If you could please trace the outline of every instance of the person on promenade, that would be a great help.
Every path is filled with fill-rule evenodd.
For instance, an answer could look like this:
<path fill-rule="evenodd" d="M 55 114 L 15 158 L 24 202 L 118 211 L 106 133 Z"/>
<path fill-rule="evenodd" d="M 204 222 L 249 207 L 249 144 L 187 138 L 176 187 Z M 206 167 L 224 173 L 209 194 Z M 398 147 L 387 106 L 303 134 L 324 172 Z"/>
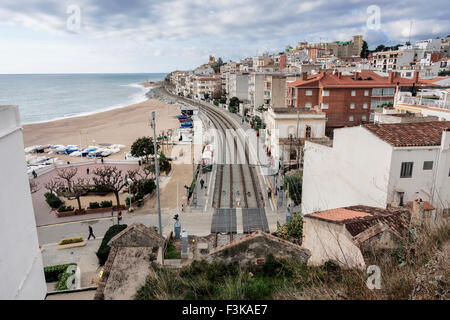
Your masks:
<path fill-rule="evenodd" d="M 122 212 L 123 211 L 119 210 L 117 219 L 118 223 L 119 226 L 121 219 L 122 221 Z"/>
<path fill-rule="evenodd" d="M 87 175 L 89 175 L 89 168 L 87 168 L 86 171 Z"/>
<path fill-rule="evenodd" d="M 89 225 L 89 233 L 88 240 L 90 240 L 91 236 L 95 239 L 96 238 L 93 232 L 93 228 Z"/>
<path fill-rule="evenodd" d="M 33 177 L 36 178 L 37 178 L 37 174 L 34 169 L 32 172 Z"/>
<path fill-rule="evenodd" d="M 201 188 L 202 190 L 204 185 L 204 181 L 202 178 L 200 181 Z"/>

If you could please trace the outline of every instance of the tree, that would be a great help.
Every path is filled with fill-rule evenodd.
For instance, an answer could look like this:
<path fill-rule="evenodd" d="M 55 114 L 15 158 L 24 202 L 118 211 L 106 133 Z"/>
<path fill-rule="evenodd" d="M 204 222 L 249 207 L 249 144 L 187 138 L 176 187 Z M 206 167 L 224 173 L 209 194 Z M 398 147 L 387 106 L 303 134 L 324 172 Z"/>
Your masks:
<path fill-rule="evenodd" d="M 57 170 L 57 177 L 64 181 L 65 181 L 68 191 L 71 191 L 72 187 L 72 180 L 75 176 L 77 173 L 78 169 L 76 168 L 69 168 L 65 169 Z"/>
<path fill-rule="evenodd" d="M 213 98 L 211 99 L 220 99 L 220 98 L 222 94 L 222 92 L 221 87 L 217 86 L 212 93 L 211 97 Z"/>
<path fill-rule="evenodd" d="M 140 138 L 139 138 L 132 144 L 131 149 L 131 153 L 133 157 L 144 157 L 146 162 L 148 162 L 149 158 L 149 156 L 154 154 L 154 146 L 153 139 L 150 137 L 142 137 Z"/>
<path fill-rule="evenodd" d="M 285 177 L 284 186 L 284 188 L 288 190 L 289 192 L 289 197 L 293 200 L 295 205 L 297 205 L 301 203 L 302 186 L 302 181 L 300 173 L 296 173 Z"/>
<path fill-rule="evenodd" d="M 367 42 L 363 40 L 362 49 L 360 55 L 361 58 L 367 59 L 369 55 L 369 51 Z"/>
<path fill-rule="evenodd" d="M 294 213 L 292 216 L 290 221 L 284 224 L 276 231 L 276 235 L 283 239 L 291 241 L 298 244 L 301 244 L 303 235 L 303 218 L 301 214 L 299 213 Z"/>
<path fill-rule="evenodd" d="M 438 76 L 450 76 L 450 70 L 442 70 L 444 71 L 440 71 L 438 74 Z"/>
<path fill-rule="evenodd" d="M 235 97 L 233 97 L 230 99 L 229 106 L 229 111 L 233 113 L 236 113 L 237 110 L 239 110 L 239 105 L 240 103 L 239 98 Z"/>
<path fill-rule="evenodd" d="M 127 183 L 126 178 L 122 175 L 122 171 L 116 167 L 104 166 L 105 167 L 100 167 L 94 170 L 94 174 L 93 181 L 95 185 L 100 186 L 111 189 L 115 195 L 117 203 L 117 206 L 120 206 L 120 202 L 119 193 Z"/>
<path fill-rule="evenodd" d="M 62 188 L 57 191 L 58 195 L 63 196 L 69 199 L 73 198 L 77 200 L 79 210 L 81 211 L 82 210 L 81 201 L 81 196 L 85 194 L 87 191 L 89 187 L 89 179 L 83 178 L 78 178 L 74 181 L 72 181 L 72 185 L 70 189 L 65 187 L 66 188 Z"/>

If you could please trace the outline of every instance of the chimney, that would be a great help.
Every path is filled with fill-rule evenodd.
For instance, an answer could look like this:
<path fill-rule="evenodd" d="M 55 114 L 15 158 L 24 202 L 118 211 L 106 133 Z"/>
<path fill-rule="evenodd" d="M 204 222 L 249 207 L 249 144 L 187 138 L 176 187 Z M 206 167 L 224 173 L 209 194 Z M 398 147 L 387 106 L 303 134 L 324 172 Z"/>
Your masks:
<path fill-rule="evenodd" d="M 358 80 L 360 73 L 358 72 L 354 72 L 354 80 Z"/>
<path fill-rule="evenodd" d="M 413 77 L 413 83 L 418 84 L 419 78 L 419 72 L 417 71 L 415 71 Z"/>
<path fill-rule="evenodd" d="M 390 71 L 389 72 L 388 77 L 388 81 L 391 85 L 392 84 L 394 83 L 395 73 L 396 72 Z"/>
<path fill-rule="evenodd" d="M 307 80 L 308 75 L 307 72 L 303 72 L 302 75 L 302 79 L 303 81 Z"/>
<path fill-rule="evenodd" d="M 338 71 L 340 72 L 337 72 L 337 75 L 340 80 L 342 77 L 342 72 Z"/>

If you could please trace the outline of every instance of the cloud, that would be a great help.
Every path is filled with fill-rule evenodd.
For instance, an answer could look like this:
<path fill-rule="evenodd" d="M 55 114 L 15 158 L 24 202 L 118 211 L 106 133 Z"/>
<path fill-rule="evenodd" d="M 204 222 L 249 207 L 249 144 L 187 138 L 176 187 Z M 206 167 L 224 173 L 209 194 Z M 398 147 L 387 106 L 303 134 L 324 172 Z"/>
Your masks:
<path fill-rule="evenodd" d="M 116 47 L 125 46 L 138 50 L 139 54 L 160 57 L 178 56 L 182 59 L 187 47 L 190 53 L 202 55 L 212 53 L 227 60 L 231 58 L 235 59 L 250 53 L 255 54 L 262 48 L 266 48 L 270 51 L 282 50 L 285 45 L 294 44 L 298 41 L 322 41 L 349 40 L 354 34 L 363 34 L 372 48 L 381 43 L 401 43 L 409 39 L 410 22 L 414 21 L 411 36 L 412 40 L 448 35 L 450 31 L 450 8 L 444 0 L 428 1 L 425 6 L 422 0 L 382 0 L 372 1 L 358 0 L 336 1 L 314 0 L 301 1 L 295 0 L 274 1 L 270 0 L 218 0 L 214 1 L 194 0 L 169 0 L 165 1 L 131 0 L 126 1 L 112 0 L 71 0 L 55 1 L 45 0 L 37 1 L 3 0 L 0 9 L 0 26 L 5 25 L 11 27 L 24 28 L 47 34 L 57 34 L 59 41 L 73 41 L 74 35 L 67 30 L 66 23 L 68 18 L 67 5 L 76 4 L 81 8 L 81 29 L 76 40 L 95 47 L 105 41 L 116 42 Z M 377 30 L 369 30 L 366 23 L 369 17 L 366 10 L 371 5 L 377 5 L 380 9 L 381 28 Z"/>

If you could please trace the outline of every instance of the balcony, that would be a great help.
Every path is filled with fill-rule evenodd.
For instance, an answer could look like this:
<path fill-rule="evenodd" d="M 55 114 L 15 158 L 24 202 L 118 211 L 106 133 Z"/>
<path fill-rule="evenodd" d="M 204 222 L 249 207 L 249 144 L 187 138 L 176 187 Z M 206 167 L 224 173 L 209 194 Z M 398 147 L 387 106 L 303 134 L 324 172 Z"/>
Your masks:
<path fill-rule="evenodd" d="M 442 109 L 449 110 L 450 110 L 450 101 L 433 99 L 429 99 L 420 97 L 413 97 L 405 95 L 401 95 L 398 100 L 398 103 L 402 103 L 412 105 L 423 106 Z"/>

